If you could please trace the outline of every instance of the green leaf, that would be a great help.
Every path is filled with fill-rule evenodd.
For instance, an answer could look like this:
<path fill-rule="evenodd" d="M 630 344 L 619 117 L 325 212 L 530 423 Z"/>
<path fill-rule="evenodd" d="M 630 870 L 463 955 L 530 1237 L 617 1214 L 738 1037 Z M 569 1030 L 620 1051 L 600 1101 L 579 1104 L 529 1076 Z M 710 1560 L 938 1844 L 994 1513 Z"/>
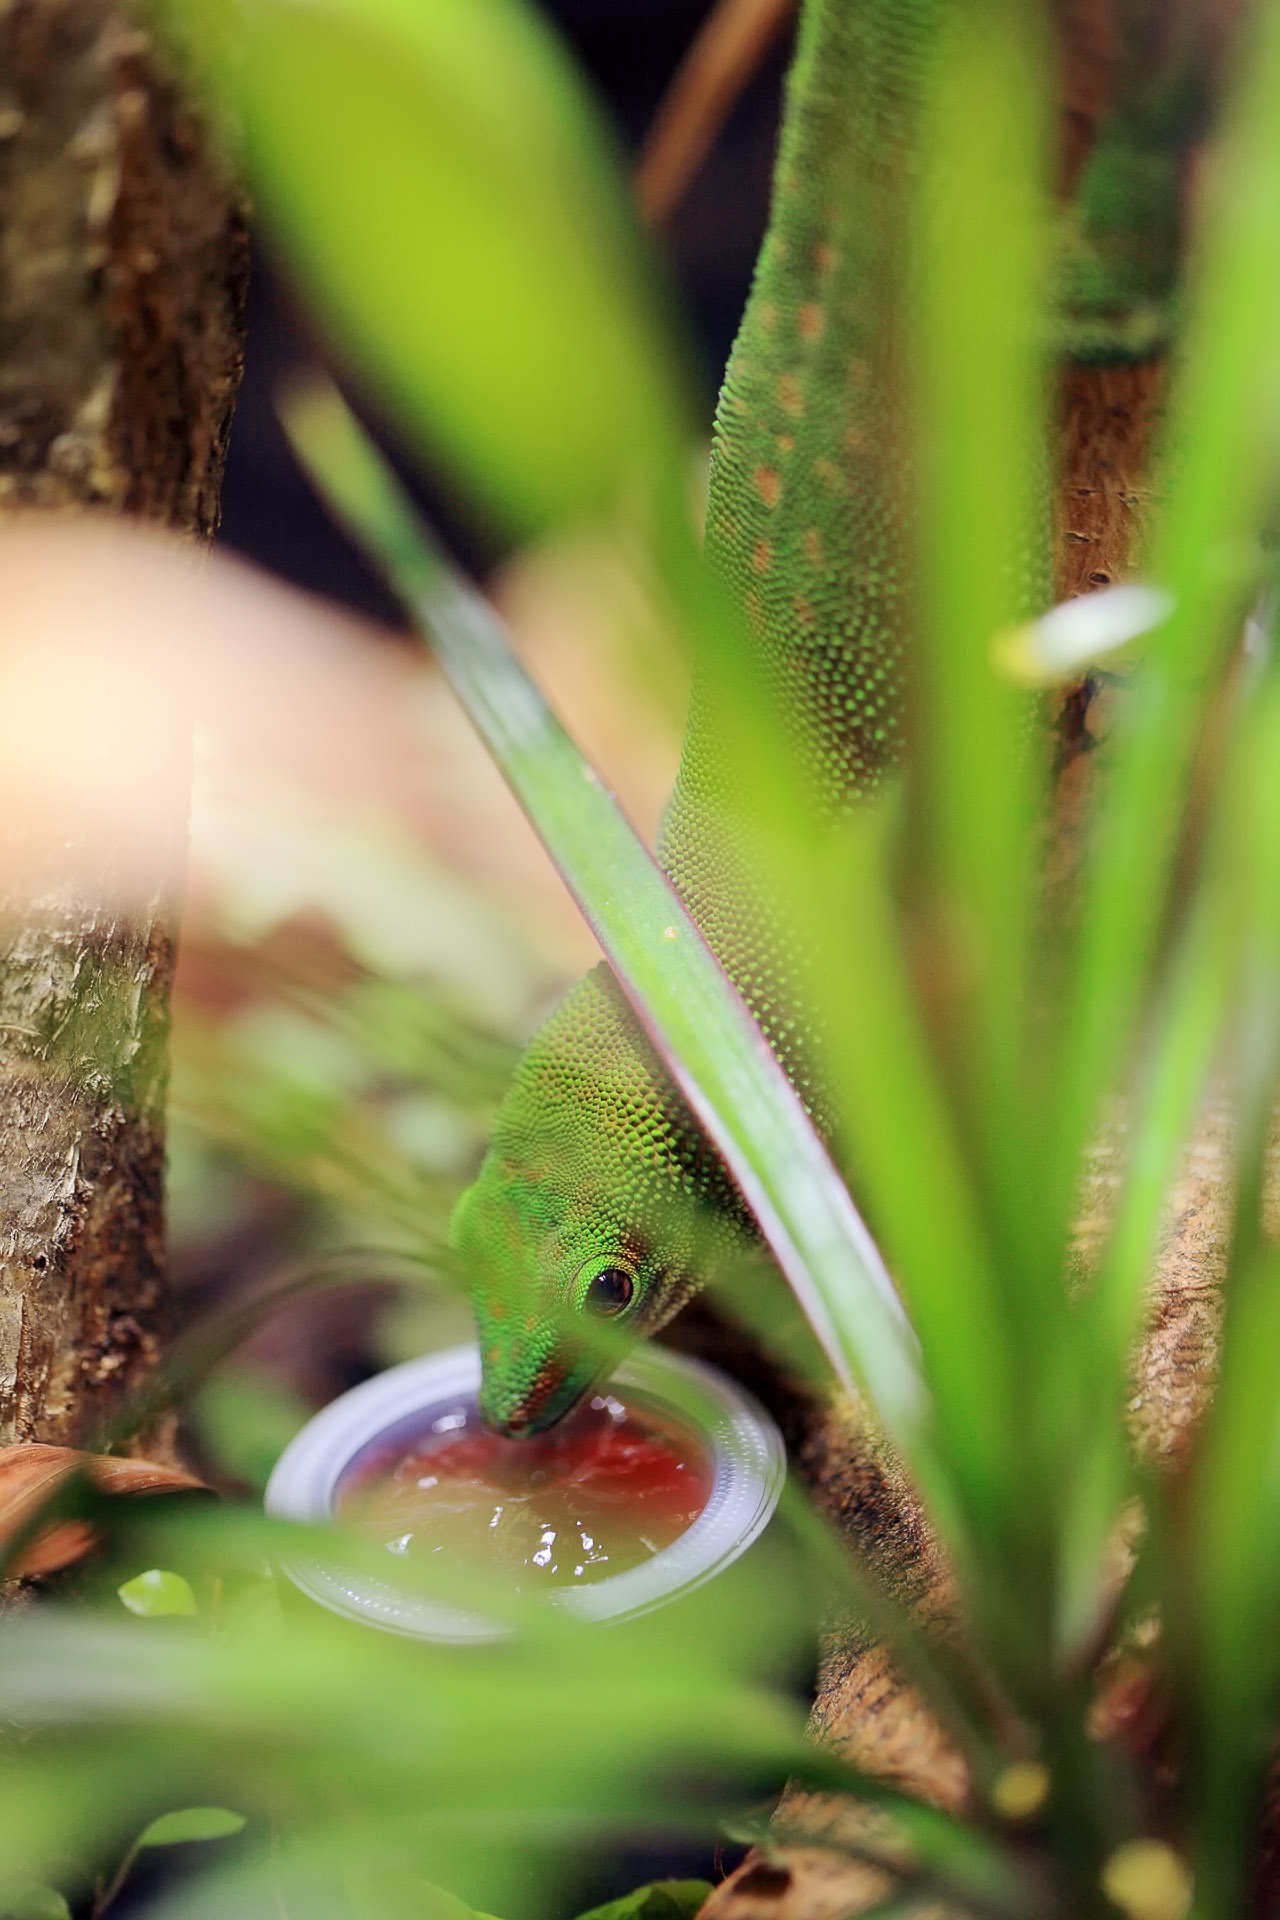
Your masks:
<path fill-rule="evenodd" d="M 588 100 L 558 46 L 530 8 L 507 0 L 250 0 L 242 7 L 243 57 L 229 64 L 250 178 L 262 214 L 319 308 L 317 316 L 353 359 L 394 422 L 440 457 L 477 500 L 517 530 L 608 506 L 635 474 L 670 477 L 680 464 L 689 415 L 670 333 L 619 167 Z M 201 34 L 194 0 L 178 9 L 189 34 Z"/>
<path fill-rule="evenodd" d="M 642 1886 L 631 1893 L 578 1915 L 578 1920 L 692 1920 L 713 1890 L 710 1883 L 697 1879 L 661 1881 Z"/>
<path fill-rule="evenodd" d="M 135 1844 L 137 1850 L 212 1840 L 230 1836 L 242 1830 L 246 1824 L 246 1817 L 228 1809 L 215 1806 L 202 1806 L 178 1810 L 159 1816 L 142 1831 Z"/>
<path fill-rule="evenodd" d="M 25 1880 L 0 1885 L 0 1920 L 71 1920 L 69 1905 L 64 1896 L 52 1886 L 36 1880 Z"/>
<path fill-rule="evenodd" d="M 157 1617 L 169 1615 L 195 1615 L 198 1611 L 196 1597 L 189 1583 L 180 1575 L 166 1570 L 152 1569 L 139 1574 L 116 1589 L 120 1599 L 129 1611 L 142 1617 Z"/>
<path fill-rule="evenodd" d="M 379 565 L 424 637 L 572 892 L 691 1109 L 726 1161 L 836 1372 L 846 1385 L 859 1380 L 910 1457 L 917 1460 L 925 1402 L 914 1337 L 882 1258 L 797 1095 L 673 889 L 524 670 L 492 608 L 453 573 L 420 524 L 394 477 L 334 391 L 309 387 L 285 404 L 286 425 L 300 456 L 330 506 Z"/>

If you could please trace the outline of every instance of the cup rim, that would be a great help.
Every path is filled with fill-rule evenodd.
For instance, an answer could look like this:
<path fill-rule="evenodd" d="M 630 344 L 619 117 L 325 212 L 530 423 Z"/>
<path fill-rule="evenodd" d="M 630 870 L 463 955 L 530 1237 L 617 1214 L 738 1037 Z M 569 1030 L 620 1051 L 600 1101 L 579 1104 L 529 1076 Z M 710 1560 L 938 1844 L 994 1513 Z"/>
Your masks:
<path fill-rule="evenodd" d="M 777 1505 L 786 1475 L 785 1449 L 778 1427 L 750 1393 L 715 1367 L 648 1343 L 633 1350 L 601 1389 L 629 1390 L 659 1411 L 667 1409 L 692 1429 L 712 1460 L 712 1486 L 706 1505 L 687 1530 L 643 1563 L 584 1587 L 555 1587 L 547 1595 L 551 1603 L 585 1621 L 616 1622 L 636 1617 L 698 1588 L 737 1560 L 764 1531 Z M 354 1459 L 390 1430 L 442 1401 L 478 1395 L 481 1371 L 478 1346 L 471 1343 L 399 1364 L 345 1392 L 315 1415 L 285 1447 L 267 1483 L 264 1499 L 269 1516 L 315 1524 L 332 1520 L 339 1483 Z M 329 1610 L 401 1635 L 457 1643 L 490 1642 L 508 1637 L 509 1628 L 398 1587 L 392 1581 L 309 1560 L 285 1559 L 280 1568 L 300 1591 Z"/>

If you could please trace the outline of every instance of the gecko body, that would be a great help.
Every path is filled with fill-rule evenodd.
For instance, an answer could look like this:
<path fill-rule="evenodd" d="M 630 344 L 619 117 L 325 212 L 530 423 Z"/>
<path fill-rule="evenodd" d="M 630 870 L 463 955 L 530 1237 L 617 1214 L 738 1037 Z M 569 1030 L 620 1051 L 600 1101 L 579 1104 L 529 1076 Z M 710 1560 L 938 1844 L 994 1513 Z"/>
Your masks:
<path fill-rule="evenodd" d="M 938 0 L 842 5 L 823 0 L 806 8 L 791 79 L 768 232 L 717 410 L 705 550 L 741 613 L 741 636 L 773 723 L 786 730 L 806 768 L 817 823 L 874 789 L 898 757 L 904 687 L 906 511 L 894 413 L 898 229 L 922 68 L 935 28 Z M 607 968 L 598 967 L 577 984 L 529 1045 L 499 1112 L 482 1172 L 459 1206 L 454 1241 L 471 1278 L 482 1352 L 485 1417 L 509 1434 L 550 1426 L 594 1383 L 604 1363 L 576 1325 L 594 1319 L 629 1337 L 650 1334 L 753 1238 L 749 1219 L 732 1183 L 682 1104 Z M 801 1007 L 804 967 L 779 906 L 753 878 L 743 841 L 753 778 L 720 723 L 716 673 L 698 660 L 679 775 L 660 838 L 659 858 L 801 1094 L 813 1100 L 814 1058 Z M 847 112 L 856 73 L 860 112 Z"/>
<path fill-rule="evenodd" d="M 908 694 L 912 497 L 904 428 L 903 305 L 908 296 L 904 230 L 919 163 L 915 131 L 942 22 L 959 0 L 806 0 L 789 86 L 768 230 L 716 413 L 705 553 L 738 610 L 744 669 L 801 765 L 815 832 L 821 832 L 883 783 L 901 757 Z M 699 1287 L 744 1256 L 754 1239 L 750 1220 L 733 1184 L 676 1093 L 606 966 L 582 979 L 531 1041 L 497 1116 L 488 1155 L 455 1214 L 454 1242 L 470 1279 L 480 1338 L 485 1418 L 507 1434 L 533 1433 L 559 1420 L 611 1365 L 592 1330 L 633 1338 L 657 1331 Z M 752 857 L 750 824 L 759 772 L 724 719 L 724 661 L 697 660 L 681 766 L 660 841 L 659 859 L 820 1125 L 819 1047 L 806 1008 L 806 965 L 784 907 Z M 1088 207 L 1074 229 L 1088 241 Z"/>

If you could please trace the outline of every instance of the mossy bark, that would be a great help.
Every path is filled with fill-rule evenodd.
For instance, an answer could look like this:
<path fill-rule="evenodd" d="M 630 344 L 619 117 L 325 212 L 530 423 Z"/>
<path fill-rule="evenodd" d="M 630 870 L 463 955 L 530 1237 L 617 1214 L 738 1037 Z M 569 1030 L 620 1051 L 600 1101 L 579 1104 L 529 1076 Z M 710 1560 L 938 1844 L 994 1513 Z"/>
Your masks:
<path fill-rule="evenodd" d="M 153 40 L 117 0 L 0 0 L 0 513 L 86 511 L 137 517 L 207 541 L 216 527 L 221 474 L 240 367 L 248 253 L 241 205 Z M 81 899 L 53 869 L 0 907 L 0 1440 L 82 1441 L 156 1359 L 165 1323 L 162 1177 L 166 1022 L 174 952 L 169 873 L 156 872 L 152 907 L 123 917 Z"/>

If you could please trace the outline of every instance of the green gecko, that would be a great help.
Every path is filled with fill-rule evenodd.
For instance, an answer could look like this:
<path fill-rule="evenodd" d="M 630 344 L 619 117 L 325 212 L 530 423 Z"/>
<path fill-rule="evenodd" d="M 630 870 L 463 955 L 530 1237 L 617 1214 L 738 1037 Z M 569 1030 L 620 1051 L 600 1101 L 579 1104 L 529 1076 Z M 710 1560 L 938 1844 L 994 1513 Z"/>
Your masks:
<path fill-rule="evenodd" d="M 808 771 L 815 823 L 830 822 L 882 783 L 901 758 L 908 669 L 910 502 L 900 409 L 905 220 L 921 91 L 944 12 L 956 0 L 807 0 L 789 87 L 768 231 L 716 414 L 705 553 L 736 603 L 756 679 Z M 472 1286 L 483 1366 L 482 1408 L 491 1425 L 513 1436 L 552 1426 L 609 1370 L 593 1327 L 631 1338 L 653 1334 L 701 1287 L 754 1245 L 751 1221 L 730 1179 L 678 1098 L 607 966 L 581 980 L 530 1043 L 499 1111 L 483 1167 L 455 1213 L 454 1242 Z M 777 902 L 751 880 L 740 821 L 750 810 L 753 776 L 721 723 L 713 671 L 697 661 L 683 757 L 658 848 L 661 862 L 797 1088 L 821 1120 L 814 1037 L 802 1013 L 804 966 Z"/>

